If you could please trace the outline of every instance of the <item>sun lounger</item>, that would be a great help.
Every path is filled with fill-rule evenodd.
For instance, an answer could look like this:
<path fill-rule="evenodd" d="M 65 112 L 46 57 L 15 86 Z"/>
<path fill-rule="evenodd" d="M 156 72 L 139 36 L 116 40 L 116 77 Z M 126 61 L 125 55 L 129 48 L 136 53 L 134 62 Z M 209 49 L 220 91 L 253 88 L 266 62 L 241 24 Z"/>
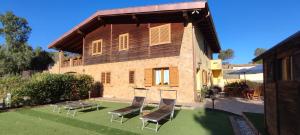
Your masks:
<path fill-rule="evenodd" d="M 159 108 L 157 110 L 150 113 L 141 117 L 142 123 L 143 121 L 142 129 L 146 128 L 154 130 L 157 132 L 158 130 L 158 125 L 161 120 L 169 117 L 170 120 L 172 120 L 174 114 L 174 110 L 176 101 L 175 99 L 161 99 L 159 106 Z M 146 126 L 150 123 L 148 122 L 152 122 L 156 123 L 156 127 L 154 129 Z M 145 125 L 146 123 L 147 125 Z"/>
<path fill-rule="evenodd" d="M 80 102 L 78 101 L 65 101 L 67 102 L 63 102 L 50 105 L 51 106 L 53 107 L 53 112 L 61 113 L 60 112 L 62 107 L 63 108 L 65 106 L 73 103 L 74 105 L 76 102 Z"/>
<path fill-rule="evenodd" d="M 145 128 L 149 129 L 154 130 L 157 132 L 159 127 L 159 121 L 169 118 L 169 120 L 173 120 L 172 119 L 174 115 L 174 111 L 176 103 L 177 95 L 177 91 L 175 90 L 160 90 L 160 95 L 161 99 L 159 104 L 158 109 L 145 115 L 140 118 L 142 121 L 142 130 Z M 163 91 L 168 92 L 174 92 L 176 93 L 176 97 L 175 99 L 163 98 L 162 97 L 162 93 Z M 156 124 L 155 128 L 146 127 L 148 126 L 150 122 L 152 122 Z"/>
<path fill-rule="evenodd" d="M 143 97 L 135 96 L 132 102 L 131 106 L 130 106 L 116 110 L 109 112 L 110 115 L 111 113 L 111 122 L 116 121 L 121 123 L 121 124 L 123 123 L 123 119 L 125 115 L 132 114 L 138 112 L 138 113 L 142 112 L 143 107 L 144 105 L 145 97 Z M 121 120 L 117 120 L 120 116 L 121 118 Z M 114 117 L 117 116 L 117 118 Z"/>
<path fill-rule="evenodd" d="M 70 116 L 75 117 L 76 114 L 79 109 L 86 109 L 88 108 L 93 109 L 91 108 L 96 107 L 97 110 L 99 110 L 100 105 L 96 103 L 87 102 L 77 101 L 78 102 L 73 102 L 69 103 L 63 107 L 68 110 L 67 113 L 67 115 L 72 115 Z"/>

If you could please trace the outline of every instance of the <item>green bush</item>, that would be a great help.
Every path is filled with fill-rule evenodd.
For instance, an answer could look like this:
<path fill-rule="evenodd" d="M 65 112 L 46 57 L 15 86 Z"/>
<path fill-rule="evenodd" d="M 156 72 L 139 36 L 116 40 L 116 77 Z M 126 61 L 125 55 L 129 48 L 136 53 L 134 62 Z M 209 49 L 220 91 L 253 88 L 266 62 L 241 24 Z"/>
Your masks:
<path fill-rule="evenodd" d="M 240 88 L 243 82 L 231 82 L 233 83 L 229 83 L 225 85 L 225 88 Z M 246 83 L 249 87 L 250 88 L 254 88 L 262 85 L 262 83 L 255 82 L 247 80 Z"/>
<path fill-rule="evenodd" d="M 11 98 L 11 102 L 12 106 L 17 106 L 23 102 L 22 89 L 23 91 L 24 86 L 28 83 L 29 79 L 25 78 L 20 77 L 22 76 L 14 75 L 6 75 L 8 76 L 1 77 L 0 80 L 0 99 L 3 98 L 5 98 L 5 96 L 7 93 L 11 93 L 12 97 Z"/>
<path fill-rule="evenodd" d="M 83 99 L 88 97 L 88 91 L 92 89 L 91 88 L 93 83 L 93 78 L 87 75 L 82 75 L 60 74 L 56 74 L 42 73 L 40 74 L 35 74 L 30 81 L 25 87 L 24 90 L 25 96 L 26 96 L 30 97 L 31 103 L 36 104 L 43 104 L 53 102 L 57 102 L 61 100 L 74 100 Z"/>
<path fill-rule="evenodd" d="M 42 73 L 36 73 L 31 78 L 25 79 L 20 76 L 16 76 L 2 77 L 0 81 L 0 94 L 3 95 L 9 91 L 12 95 L 12 105 L 17 106 L 25 104 L 38 105 L 38 104 L 53 103 L 63 100 L 74 100 L 83 99 L 88 97 L 88 93 L 92 88 L 94 80 L 91 76 L 85 75 L 58 74 Z"/>

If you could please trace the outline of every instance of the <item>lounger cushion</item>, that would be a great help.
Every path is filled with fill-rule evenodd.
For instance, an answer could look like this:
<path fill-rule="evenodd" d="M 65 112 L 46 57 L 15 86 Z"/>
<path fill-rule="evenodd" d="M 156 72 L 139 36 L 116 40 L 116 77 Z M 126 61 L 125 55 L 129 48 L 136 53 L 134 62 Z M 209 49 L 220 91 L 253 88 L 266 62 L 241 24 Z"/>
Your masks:
<path fill-rule="evenodd" d="M 172 111 L 163 110 L 159 109 L 160 110 L 157 110 L 146 115 L 141 118 L 146 119 L 153 121 L 159 121 L 166 117 L 172 113 Z"/>
<path fill-rule="evenodd" d="M 158 110 L 155 111 L 142 117 L 144 119 L 150 120 L 153 121 L 159 121 L 168 116 L 172 114 L 174 109 L 175 103 L 176 103 L 174 99 L 161 99 L 160 105 Z"/>

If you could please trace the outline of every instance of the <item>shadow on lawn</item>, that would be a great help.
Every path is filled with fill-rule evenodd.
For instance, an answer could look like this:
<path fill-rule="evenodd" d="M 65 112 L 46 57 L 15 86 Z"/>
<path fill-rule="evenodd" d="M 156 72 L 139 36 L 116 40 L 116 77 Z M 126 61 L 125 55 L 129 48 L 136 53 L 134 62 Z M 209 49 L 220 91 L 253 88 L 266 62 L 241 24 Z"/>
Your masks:
<path fill-rule="evenodd" d="M 43 119 L 59 123 L 74 127 L 92 131 L 105 135 L 138 135 L 138 133 L 131 132 L 105 126 L 92 123 L 70 118 L 52 114 L 38 111 L 33 110 L 29 109 L 22 109 L 18 111 L 17 112 L 23 115 L 25 115 L 35 117 L 38 119 Z"/>
<path fill-rule="evenodd" d="M 209 130 L 211 135 L 234 135 L 229 118 L 230 115 L 237 115 L 232 113 L 219 110 L 215 110 L 207 108 L 205 109 L 200 111 L 196 114 L 194 116 L 194 120 L 198 123 L 203 127 L 208 130 Z"/>

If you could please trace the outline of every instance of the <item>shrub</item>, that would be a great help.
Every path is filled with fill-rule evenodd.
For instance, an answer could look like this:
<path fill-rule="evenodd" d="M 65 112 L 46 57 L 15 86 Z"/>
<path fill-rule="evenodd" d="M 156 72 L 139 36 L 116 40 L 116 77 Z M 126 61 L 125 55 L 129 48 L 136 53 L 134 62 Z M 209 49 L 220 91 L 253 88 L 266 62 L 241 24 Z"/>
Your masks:
<path fill-rule="evenodd" d="M 23 87 L 28 83 L 29 79 L 23 78 L 21 76 L 15 75 L 6 75 L 8 76 L 1 77 L 0 82 L 0 96 L 1 98 L 5 98 L 5 96 L 7 93 L 11 93 L 12 97 L 11 98 L 11 105 L 13 106 L 17 106 L 22 103 L 24 99 L 23 100 L 22 91 Z"/>
<path fill-rule="evenodd" d="M 30 97 L 31 103 L 36 104 L 43 104 L 51 102 L 57 102 L 61 100 L 74 100 L 86 98 L 88 97 L 88 91 L 91 90 L 91 89 L 93 82 L 93 78 L 87 75 L 81 75 L 61 74 L 39 73 L 40 74 L 35 74 L 30 81 L 25 87 L 23 91 L 24 91 L 24 95 Z"/>
<path fill-rule="evenodd" d="M 27 104 L 37 105 L 38 104 L 43 104 L 52 102 L 53 103 L 63 100 L 74 100 L 83 99 L 88 97 L 88 91 L 92 90 L 93 83 L 93 79 L 91 76 L 85 75 L 58 74 L 42 73 L 38 73 L 29 78 L 23 78 L 20 76 L 12 76 L 2 77 L 0 80 L 0 98 L 4 96 L 8 92 L 12 94 L 12 106 L 16 107 L 20 105 Z"/>

